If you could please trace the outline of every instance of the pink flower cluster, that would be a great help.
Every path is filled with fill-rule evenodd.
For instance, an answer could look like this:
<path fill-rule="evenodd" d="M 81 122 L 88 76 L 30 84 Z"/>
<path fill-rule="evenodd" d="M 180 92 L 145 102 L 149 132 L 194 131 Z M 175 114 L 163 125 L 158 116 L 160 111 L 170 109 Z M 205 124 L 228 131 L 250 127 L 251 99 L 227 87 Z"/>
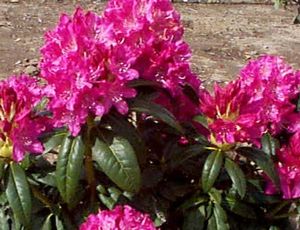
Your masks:
<path fill-rule="evenodd" d="M 250 62 L 240 71 L 240 79 L 242 86 L 245 91 L 253 91 L 251 99 L 253 101 L 260 102 L 263 108 L 260 112 L 260 116 L 271 134 L 277 134 L 282 130 L 285 119 L 295 110 L 295 105 L 290 102 L 296 98 L 299 92 L 300 80 L 300 71 L 296 71 L 279 57 L 275 56 L 267 56 L 267 55 Z"/>
<path fill-rule="evenodd" d="M 277 156 L 279 160 L 277 164 L 277 170 L 280 178 L 282 194 L 284 199 L 296 198 L 300 197 L 300 130 L 294 134 L 290 139 L 288 144 L 281 147 L 277 152 Z M 265 192 L 268 194 L 273 194 L 277 192 L 272 182 L 268 180 Z"/>
<path fill-rule="evenodd" d="M 183 86 L 189 84 L 197 92 L 201 82 L 191 71 L 188 61 L 190 54 L 189 46 L 182 40 L 183 30 L 179 15 L 174 9 L 169 1 L 153 0 L 111 0 L 108 4 L 102 17 L 90 12 L 84 13 L 81 9 L 77 9 L 73 17 L 62 15 L 58 26 L 53 30 L 48 32 L 45 37 L 45 44 L 41 51 L 42 55 L 41 68 L 41 76 L 48 81 L 47 93 L 50 99 L 49 110 L 53 112 L 54 125 L 59 127 L 67 124 L 73 135 L 77 135 L 88 116 L 104 116 L 113 106 L 122 114 L 127 114 L 128 108 L 125 99 L 134 97 L 136 94 L 135 90 L 127 87 L 127 83 L 133 79 L 142 78 L 160 83 L 163 88 L 167 89 L 173 98 L 180 102 L 181 115 L 190 110 L 190 106 L 195 111 L 194 116 L 198 110 L 197 105 L 191 105 L 189 99 L 183 92 Z"/>
<path fill-rule="evenodd" d="M 121 69 L 130 65 L 131 57 L 125 55 L 129 54 L 120 44 L 116 45 L 109 40 L 109 28 L 105 28 L 101 23 L 102 19 L 94 13 L 89 12 L 85 14 L 81 9 L 77 9 L 72 19 L 66 15 L 61 16 L 59 25 L 52 31 L 50 31 L 45 35 L 46 42 L 42 50 L 41 72 L 41 76 L 48 81 L 47 94 L 50 99 L 49 105 L 49 109 L 53 114 L 54 125 L 58 127 L 67 125 L 74 136 L 80 132 L 80 127 L 86 120 L 89 115 L 94 115 L 101 116 L 109 111 L 112 106 L 115 106 L 120 113 L 125 114 L 128 109 L 124 98 L 130 98 L 135 96 L 135 91 L 127 87 L 126 83 L 130 80 L 134 79 L 138 76 L 136 72 L 129 69 Z"/>
<path fill-rule="evenodd" d="M 15 161 L 21 161 L 26 153 L 40 154 L 43 150 L 43 146 L 38 138 L 41 133 L 46 130 L 46 125 L 45 118 L 39 117 L 38 116 L 34 117 L 33 113 L 33 109 L 40 101 L 42 97 L 42 91 L 37 82 L 34 78 L 24 75 L 17 77 L 11 77 L 5 80 L 0 81 L 0 156 L 12 158 Z"/>
<path fill-rule="evenodd" d="M 284 127 L 286 122 L 286 118 L 293 113 L 295 106 L 291 101 L 297 97 L 300 78 L 300 74 L 287 65 L 281 58 L 273 56 L 263 56 L 255 60 L 251 61 L 241 70 L 239 78 L 222 88 L 216 84 L 213 96 L 207 91 L 203 91 L 200 96 L 200 107 L 202 112 L 207 118 L 211 139 L 219 144 L 234 144 L 240 142 L 245 142 L 252 143 L 258 146 L 260 145 L 260 139 L 263 134 L 268 131 L 272 134 L 278 134 Z"/>
<path fill-rule="evenodd" d="M 80 230 L 154 230 L 156 229 L 152 221 L 149 216 L 138 211 L 127 205 L 123 206 L 117 206 L 112 210 L 99 211 L 99 213 L 95 215 L 93 214 L 89 215 L 85 223 L 80 226 Z"/>

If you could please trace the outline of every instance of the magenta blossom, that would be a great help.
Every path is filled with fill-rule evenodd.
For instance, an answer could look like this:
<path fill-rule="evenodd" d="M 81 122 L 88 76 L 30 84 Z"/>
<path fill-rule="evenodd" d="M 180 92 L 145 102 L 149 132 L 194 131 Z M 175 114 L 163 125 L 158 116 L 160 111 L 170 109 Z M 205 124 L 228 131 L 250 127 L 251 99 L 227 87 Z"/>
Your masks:
<path fill-rule="evenodd" d="M 66 15 L 62 15 L 58 26 L 53 30 L 48 32 L 45 37 L 46 42 L 44 46 L 41 50 L 42 56 L 42 60 L 40 65 L 42 77 L 46 79 L 49 85 L 46 89 L 47 94 L 50 99 L 49 105 L 49 109 L 53 114 L 54 126 L 59 127 L 63 125 L 67 125 L 74 136 L 79 133 L 81 125 L 85 123 L 88 116 L 101 116 L 107 113 L 113 105 L 121 114 L 127 113 L 128 109 L 127 104 L 124 99 L 135 97 L 135 90 L 131 89 L 126 86 L 127 82 L 138 77 L 138 72 L 130 68 L 130 64 L 136 59 L 136 55 L 125 43 L 117 42 L 111 39 L 112 33 L 109 26 L 105 26 L 100 17 L 95 14 L 90 12 L 84 13 L 81 9 L 77 9 L 72 19 Z"/>
<path fill-rule="evenodd" d="M 240 142 L 247 142 L 259 145 L 259 141 L 265 130 L 265 128 L 259 117 L 259 112 L 262 108 L 260 104 L 251 102 L 252 92 L 250 91 L 245 91 L 242 89 L 239 81 L 233 81 L 223 88 L 222 88 L 216 84 L 214 88 L 214 95 L 212 95 L 207 91 L 202 91 L 200 99 L 200 108 L 204 116 L 206 116 L 210 133 L 210 140 L 216 144 L 234 144 Z"/>
<path fill-rule="evenodd" d="M 80 230 L 154 230 L 156 229 L 152 221 L 149 216 L 138 211 L 127 205 L 123 206 L 117 206 L 112 210 L 99 211 L 99 214 L 93 214 L 89 215 L 85 223 L 80 226 Z"/>
<path fill-rule="evenodd" d="M 283 147 L 277 151 L 277 154 L 279 161 L 277 164 L 277 171 L 279 175 L 281 184 L 281 188 L 284 199 L 291 199 L 300 197 L 300 132 L 297 132 L 291 137 L 288 145 Z M 271 181 L 267 180 L 267 184 L 265 192 L 268 194 L 272 194 L 276 193 L 274 186 Z"/>
<path fill-rule="evenodd" d="M 197 92 L 201 82 L 191 71 L 188 61 L 191 55 L 189 47 L 186 43 L 182 41 L 183 31 L 179 15 L 174 9 L 170 1 L 144 0 L 140 1 L 132 0 L 111 0 L 107 6 L 102 18 L 91 12 L 84 14 L 81 9 L 77 9 L 72 19 L 66 15 L 62 15 L 58 26 L 53 30 L 48 32 L 45 37 L 46 43 L 42 49 L 41 74 L 48 82 L 47 93 L 50 99 L 49 109 L 53 114 L 54 125 L 58 127 L 66 124 L 74 136 L 79 133 L 81 125 L 85 123 L 88 116 L 101 116 L 109 112 L 113 105 L 121 114 L 125 114 L 128 110 L 125 99 L 135 97 L 136 91 L 126 86 L 129 81 L 138 78 L 142 78 L 160 83 L 181 105 L 190 104 L 189 99 L 182 95 L 182 91 L 185 84 L 189 84 Z M 189 110 L 191 106 L 183 107 L 184 112 Z M 197 110 L 197 105 L 193 105 L 193 110 Z M 183 119 L 190 119 L 187 114 Z"/>
<path fill-rule="evenodd" d="M 269 131 L 273 134 L 277 134 L 282 129 L 285 119 L 296 107 L 290 102 L 299 94 L 299 86 L 300 74 L 295 71 L 279 57 L 266 55 L 250 62 L 240 71 L 240 80 L 243 90 L 256 92 L 252 95 L 251 101 L 260 101 L 264 109 L 261 112 L 261 117 L 269 127 Z"/>
<path fill-rule="evenodd" d="M 113 27 L 114 35 L 116 41 L 121 40 L 125 43 L 130 43 L 134 44 L 131 48 L 132 52 L 138 53 L 136 60 L 131 64 L 132 68 L 136 70 L 141 78 L 157 82 L 170 93 L 170 99 L 165 95 L 161 95 L 155 102 L 163 105 L 172 112 L 181 121 L 188 121 L 199 112 L 198 103 L 194 103 L 183 93 L 183 89 L 187 83 L 197 94 L 201 83 L 197 76 L 192 73 L 189 63 L 189 59 L 192 55 L 189 47 L 183 40 L 183 27 L 180 21 L 180 17 L 169 0 L 143 0 L 139 1 L 133 0 L 111 0 L 105 10 L 103 18 L 106 25 L 111 25 L 108 27 Z"/>
<path fill-rule="evenodd" d="M 10 157 L 15 161 L 21 161 L 26 153 L 41 154 L 44 148 L 38 138 L 41 133 L 46 130 L 46 126 L 44 122 L 44 118 L 34 117 L 32 113 L 33 108 L 39 103 L 42 97 L 41 90 L 38 85 L 38 83 L 34 78 L 24 75 L 17 77 L 11 77 L 0 82 L 0 156 L 5 157 Z"/>

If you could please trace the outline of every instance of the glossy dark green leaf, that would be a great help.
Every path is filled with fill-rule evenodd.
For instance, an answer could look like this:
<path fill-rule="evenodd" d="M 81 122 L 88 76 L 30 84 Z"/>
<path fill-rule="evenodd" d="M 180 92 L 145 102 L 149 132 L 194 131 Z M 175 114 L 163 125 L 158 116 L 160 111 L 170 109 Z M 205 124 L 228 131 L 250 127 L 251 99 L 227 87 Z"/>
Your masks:
<path fill-rule="evenodd" d="M 246 180 L 245 176 L 243 172 L 237 164 L 233 161 L 228 158 L 226 158 L 225 163 L 225 168 L 233 183 L 233 186 L 237 191 L 241 197 L 242 198 L 245 196 L 246 192 Z"/>
<path fill-rule="evenodd" d="M 227 215 L 223 208 L 218 204 L 215 204 L 214 206 L 213 213 L 214 218 L 215 216 L 216 226 L 216 230 L 225 230 L 229 229 L 229 225 L 227 221 Z"/>
<path fill-rule="evenodd" d="M 208 221 L 207 226 L 207 230 L 218 230 L 217 227 L 216 217 L 215 216 L 213 212 L 213 208 L 214 208 L 213 204 L 209 204 L 211 205 L 207 206 L 207 209 L 212 211 L 209 212 L 209 214 L 207 214 L 207 218 L 209 218 Z M 206 212 L 208 213 L 207 210 Z"/>
<path fill-rule="evenodd" d="M 204 192 L 208 192 L 211 188 L 215 182 L 219 174 L 223 164 L 223 159 L 224 157 L 222 152 L 220 151 L 216 151 L 214 152 L 209 154 L 209 155 L 206 160 L 203 168 L 201 182 L 202 180 L 202 188 Z"/>
<path fill-rule="evenodd" d="M 170 162 L 170 166 L 171 168 L 175 168 L 179 166 L 180 165 L 184 164 L 187 160 L 193 157 L 203 154 L 206 150 L 204 146 L 199 144 L 194 144 L 196 145 L 192 145 L 186 148 L 185 149 L 183 152 L 179 152 L 173 156 L 172 157 Z"/>
<path fill-rule="evenodd" d="M 262 150 L 270 156 L 274 156 L 276 153 L 276 140 L 268 133 L 267 133 L 263 135 L 262 139 L 261 143 L 262 141 Z"/>
<path fill-rule="evenodd" d="M 237 152 L 240 154 L 253 161 L 260 167 L 273 182 L 277 187 L 278 188 L 279 188 L 280 184 L 278 175 L 275 168 L 274 164 L 271 158 L 263 151 L 258 149 L 247 147 L 242 147 L 237 149 Z"/>
<path fill-rule="evenodd" d="M 127 139 L 130 143 L 134 149 L 136 153 L 140 163 L 144 163 L 146 159 L 145 150 L 145 144 L 140 135 L 133 125 L 123 118 L 116 115 L 111 115 L 106 118 L 111 126 L 112 130 L 115 134 Z"/>
<path fill-rule="evenodd" d="M 182 230 L 200 230 L 204 229 L 205 225 L 205 206 L 201 206 L 196 209 L 194 209 L 190 211 L 185 215 Z"/>
<path fill-rule="evenodd" d="M 212 201 L 214 202 L 212 203 L 221 204 L 222 199 L 222 195 L 221 191 L 216 189 L 217 188 L 212 188 L 213 189 L 210 189 L 209 194 L 211 201 Z"/>
<path fill-rule="evenodd" d="M 141 183 L 141 173 L 137 159 L 133 148 L 130 144 L 125 138 L 121 137 L 114 137 L 111 143 L 98 139 L 96 139 L 96 143 L 92 149 L 93 153 L 93 158 L 97 163 L 106 175 L 118 186 L 122 189 L 128 191 L 132 192 L 136 192 L 140 189 Z"/>
<path fill-rule="evenodd" d="M 111 198 L 115 201 L 117 202 L 122 194 L 122 192 L 118 189 L 115 187 L 111 187 L 107 189 L 108 193 L 109 193 Z"/>
<path fill-rule="evenodd" d="M 37 182 L 41 183 L 48 186 L 56 187 L 56 181 L 55 172 L 50 172 L 45 175 L 37 174 L 31 174 L 32 178 Z"/>
<path fill-rule="evenodd" d="M 49 152 L 50 151 L 54 149 L 58 146 L 62 144 L 63 141 L 67 135 L 66 131 L 60 130 L 55 133 L 44 142 L 44 154 Z"/>
<path fill-rule="evenodd" d="M 208 196 L 195 196 L 193 197 L 188 199 L 181 205 L 180 205 L 179 209 L 183 211 L 184 212 L 188 209 L 199 206 L 201 204 L 203 204 L 209 201 L 209 200 Z"/>
<path fill-rule="evenodd" d="M 114 205 L 115 207 L 116 202 L 112 197 L 106 196 L 102 194 L 99 194 L 99 198 L 104 205 L 109 209 L 113 209 Z"/>
<path fill-rule="evenodd" d="M 14 215 L 19 222 L 23 225 L 28 227 L 30 225 L 31 219 L 32 202 L 31 198 L 31 194 L 28 182 L 24 171 L 19 165 L 15 163 L 11 163 L 10 166 L 8 181 L 6 189 L 6 194 L 9 204 L 13 211 Z"/>
<path fill-rule="evenodd" d="M 256 219 L 256 214 L 254 209 L 250 206 L 246 204 L 232 196 L 226 196 L 222 203 L 224 207 L 239 216 L 249 219 Z"/>
<path fill-rule="evenodd" d="M 85 150 L 84 144 L 80 136 L 75 137 L 67 136 L 64 140 L 61 146 L 57 161 L 56 168 L 56 184 L 62 198 L 66 203 L 71 204 L 76 193 L 79 182 L 80 176 L 82 170 L 84 154 Z"/>
<path fill-rule="evenodd" d="M 145 113 L 152 116 L 156 119 L 158 119 L 164 122 L 175 129 L 181 133 L 183 133 L 183 130 L 179 123 L 176 120 L 172 113 L 171 113 L 165 108 L 164 107 L 152 102 L 146 102 L 142 100 L 136 100 L 131 104 L 130 109 L 132 111 L 143 113 Z"/>

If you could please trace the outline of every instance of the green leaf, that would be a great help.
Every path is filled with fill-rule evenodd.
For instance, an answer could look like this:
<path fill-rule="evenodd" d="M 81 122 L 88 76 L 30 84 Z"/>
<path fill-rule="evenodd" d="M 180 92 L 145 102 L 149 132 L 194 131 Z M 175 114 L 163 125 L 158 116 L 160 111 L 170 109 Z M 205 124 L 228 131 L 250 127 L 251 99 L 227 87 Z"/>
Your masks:
<path fill-rule="evenodd" d="M 34 180 L 35 181 L 43 184 L 49 186 L 56 187 L 56 181 L 55 172 L 50 172 L 45 175 L 37 174 L 31 174 L 31 175 Z"/>
<path fill-rule="evenodd" d="M 226 213 L 222 207 L 218 204 L 216 204 L 214 205 L 213 214 L 214 218 L 215 216 L 216 226 L 216 230 L 225 230 L 229 229 L 229 226 L 227 222 L 227 217 Z"/>
<path fill-rule="evenodd" d="M 202 173 L 202 188 L 204 192 L 208 192 L 211 188 L 215 182 L 219 174 L 223 163 L 223 159 L 224 157 L 222 152 L 220 151 L 215 151 L 208 156 L 205 162 Z"/>
<path fill-rule="evenodd" d="M 208 197 L 206 196 L 195 196 L 187 200 L 181 205 L 180 205 L 179 209 L 180 209 L 184 212 L 189 209 L 200 205 L 201 204 L 203 204 L 209 201 Z"/>
<path fill-rule="evenodd" d="M 218 190 L 214 188 L 213 188 L 211 189 L 210 189 L 209 193 L 210 199 L 214 202 L 212 203 L 221 204 L 222 199 L 222 195 L 221 191 Z"/>
<path fill-rule="evenodd" d="M 211 214 L 208 220 L 207 229 L 208 230 L 217 230 L 217 224 L 215 215 L 212 213 L 212 216 Z M 213 205 L 212 204 L 207 207 L 207 208 L 211 210 L 213 209 Z"/>
<path fill-rule="evenodd" d="M 115 187 L 111 187 L 106 190 L 109 192 L 111 198 L 116 202 L 117 202 L 122 194 L 122 192 L 118 189 Z"/>
<path fill-rule="evenodd" d="M 120 116 L 115 115 L 111 115 L 107 117 L 108 121 L 111 126 L 112 130 L 115 134 L 127 139 L 130 143 L 134 149 L 136 153 L 140 163 L 144 163 L 146 161 L 145 148 L 145 144 L 140 135 L 134 126 L 122 117 Z"/>
<path fill-rule="evenodd" d="M 53 135 L 44 142 L 44 154 L 47 153 L 52 150 L 58 146 L 62 144 L 63 141 L 67 135 L 66 131 L 62 130 L 55 132 Z"/>
<path fill-rule="evenodd" d="M 248 158 L 256 163 L 266 174 L 272 181 L 276 186 L 278 189 L 280 186 L 279 178 L 277 173 L 273 162 L 271 158 L 263 151 L 258 149 L 247 147 L 241 147 L 237 149 L 237 151 L 238 153 Z"/>
<path fill-rule="evenodd" d="M 202 206 L 198 208 L 190 211 L 185 215 L 182 230 L 200 230 L 204 229 L 205 219 L 205 206 Z"/>
<path fill-rule="evenodd" d="M 142 100 L 134 100 L 130 107 L 130 110 L 133 111 L 143 113 L 145 113 L 152 116 L 157 119 L 161 120 L 178 131 L 178 132 L 182 133 L 184 132 L 182 128 L 178 122 L 176 120 L 172 113 L 171 113 L 165 108 L 164 107 L 152 102 L 146 102 Z"/>
<path fill-rule="evenodd" d="M 246 204 L 241 201 L 237 200 L 235 197 L 231 196 L 226 196 L 222 203 L 224 207 L 239 216 L 249 219 L 256 219 L 256 214 L 253 208 L 250 206 Z"/>
<path fill-rule="evenodd" d="M 82 170 L 84 154 L 85 150 L 84 144 L 80 136 L 75 137 L 67 136 L 64 140 L 60 149 L 57 161 L 56 168 L 56 181 L 57 187 L 60 193 L 62 198 L 66 203 L 71 204 L 76 193 L 79 182 L 80 175 Z"/>
<path fill-rule="evenodd" d="M 55 220 L 56 230 L 64 230 L 65 229 L 63 225 L 62 220 L 57 216 L 55 216 Z"/>
<path fill-rule="evenodd" d="M 0 229 L 3 230 L 10 230 L 9 221 L 10 217 L 4 212 L 6 211 L 4 207 L 1 207 L 0 210 L 0 224 L 1 228 Z"/>
<path fill-rule="evenodd" d="M 109 143 L 100 139 L 96 139 L 96 143 L 92 149 L 93 154 L 93 158 L 97 163 L 106 175 L 117 185 L 122 189 L 131 192 L 136 192 L 140 189 L 141 183 L 141 173 L 137 159 L 134 151 L 132 147 L 128 141 L 122 137 L 117 136 L 113 138 L 112 143 Z"/>
<path fill-rule="evenodd" d="M 243 172 L 237 164 L 233 161 L 228 158 L 226 158 L 225 163 L 225 168 L 231 179 L 233 183 L 234 189 L 235 187 L 238 193 L 241 197 L 242 198 L 245 196 L 246 192 L 246 180 L 245 176 Z"/>
<path fill-rule="evenodd" d="M 173 155 L 170 162 L 170 167 L 174 169 L 180 165 L 181 165 L 189 159 L 193 157 L 197 156 L 204 153 L 206 150 L 204 146 L 199 144 L 194 144 L 196 145 L 192 145 L 186 148 L 185 149 L 183 152 L 181 151 L 176 154 Z"/>
<path fill-rule="evenodd" d="M 2 179 L 4 177 L 5 173 L 7 167 L 5 166 L 7 166 L 5 162 L 3 161 L 5 160 L 0 159 L 0 179 Z"/>
<path fill-rule="evenodd" d="M 262 141 L 262 150 L 270 156 L 275 156 L 276 154 L 276 142 L 274 138 L 268 133 L 267 133 L 263 135 L 262 139 L 261 143 Z"/>
<path fill-rule="evenodd" d="M 24 170 L 17 164 L 15 163 L 11 163 L 10 166 L 8 181 L 6 189 L 6 194 L 9 204 L 13 211 L 14 215 L 19 222 L 23 225 L 28 227 L 29 226 L 30 226 L 31 221 L 31 217 L 32 203 L 30 190 Z"/>
<path fill-rule="evenodd" d="M 50 216 L 49 214 L 43 223 L 41 230 L 51 230 L 52 228 L 51 219 L 53 215 L 54 214 L 50 214 Z"/>
<path fill-rule="evenodd" d="M 102 194 L 99 194 L 99 198 L 104 205 L 109 209 L 113 209 L 114 205 L 115 207 L 116 202 L 112 197 L 106 196 Z"/>

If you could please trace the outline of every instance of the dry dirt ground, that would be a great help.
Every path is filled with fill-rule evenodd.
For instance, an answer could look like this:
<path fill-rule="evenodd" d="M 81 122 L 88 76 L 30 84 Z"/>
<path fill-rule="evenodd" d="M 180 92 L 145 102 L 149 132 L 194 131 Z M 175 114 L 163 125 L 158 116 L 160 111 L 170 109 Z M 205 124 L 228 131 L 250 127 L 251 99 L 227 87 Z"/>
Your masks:
<path fill-rule="evenodd" d="M 272 5 L 211 5 L 178 3 L 174 6 L 180 11 L 185 27 L 185 36 L 192 48 L 193 52 L 192 65 L 194 69 L 208 85 L 213 81 L 222 82 L 228 81 L 236 76 L 240 67 L 249 59 L 265 53 L 274 54 L 282 56 L 296 68 L 300 68 L 300 26 L 291 24 L 296 9 L 284 10 L 275 10 Z M 0 78 L 22 71 L 30 73 L 37 71 L 36 67 L 39 57 L 39 49 L 43 43 L 43 35 L 46 30 L 53 27 L 57 22 L 61 12 L 72 13 L 76 5 L 81 5 L 84 9 L 94 10 L 100 13 L 105 4 L 100 1 L 88 1 L 26 0 L 0 0 Z"/>

